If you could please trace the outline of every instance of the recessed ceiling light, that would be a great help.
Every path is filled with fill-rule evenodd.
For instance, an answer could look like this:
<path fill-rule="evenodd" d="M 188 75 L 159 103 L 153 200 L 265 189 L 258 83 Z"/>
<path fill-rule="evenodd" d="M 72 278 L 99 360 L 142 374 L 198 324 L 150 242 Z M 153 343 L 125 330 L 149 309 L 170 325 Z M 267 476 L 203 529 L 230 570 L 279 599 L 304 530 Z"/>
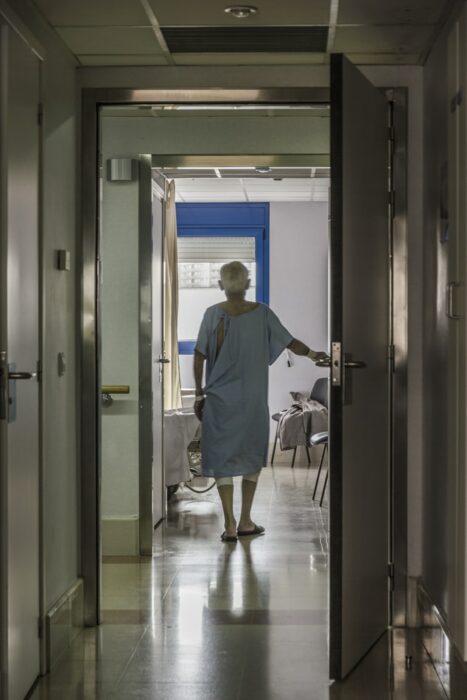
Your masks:
<path fill-rule="evenodd" d="M 235 5 L 233 6 L 229 6 L 225 8 L 225 12 L 232 15 L 237 18 L 240 19 L 248 18 L 252 15 L 257 13 L 257 9 L 255 6 L 243 5 Z"/>

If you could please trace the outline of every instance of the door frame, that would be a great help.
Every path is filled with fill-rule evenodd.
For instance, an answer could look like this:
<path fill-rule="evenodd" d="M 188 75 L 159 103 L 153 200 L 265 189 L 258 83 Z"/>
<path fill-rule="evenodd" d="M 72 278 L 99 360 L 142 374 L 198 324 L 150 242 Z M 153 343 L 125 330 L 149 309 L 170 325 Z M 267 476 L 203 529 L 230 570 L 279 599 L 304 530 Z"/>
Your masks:
<path fill-rule="evenodd" d="M 86 625 L 93 626 L 100 623 L 100 574 L 101 570 L 100 531 L 100 427 L 99 423 L 100 351 L 100 319 L 98 294 L 100 270 L 98 188 L 99 170 L 101 166 L 99 152 L 99 111 L 102 106 L 116 105 L 176 103 L 196 106 L 200 104 L 252 104 L 257 105 L 286 104 L 290 105 L 311 104 L 329 105 L 330 99 L 330 88 L 315 87 L 299 88 L 225 89 L 154 89 L 87 88 L 82 90 L 82 262 L 81 313 L 81 460 L 81 572 L 85 586 L 85 599 L 84 612 Z M 394 465 L 398 478 L 392 481 L 398 485 L 393 510 L 398 515 L 397 522 L 393 519 L 398 532 L 393 541 L 400 550 L 400 556 L 394 558 L 403 568 L 404 582 L 398 599 L 399 623 L 404 625 L 406 604 L 405 588 L 407 521 L 399 515 L 406 510 L 407 470 L 406 448 L 407 416 L 406 404 L 402 399 L 398 405 L 398 422 L 393 421 L 393 428 L 398 425 L 402 432 L 397 444 L 403 446 Z M 407 241 L 406 206 L 406 141 L 401 146 L 401 157 L 404 162 L 394 183 L 397 192 L 396 201 L 400 211 L 394 222 L 398 247 L 393 250 L 399 257 L 397 268 L 401 277 L 406 276 Z M 401 344 L 396 347 L 397 371 L 400 375 L 401 392 L 406 386 L 407 364 L 407 311 L 406 296 L 402 293 L 394 300 L 401 306 L 393 309 L 393 315 L 398 318 Z M 275 156 L 259 156 L 258 164 L 274 164 Z M 406 102 L 400 107 L 406 120 Z M 396 89 L 393 94 L 406 93 L 404 89 Z M 402 141 L 406 136 L 406 131 L 401 131 Z M 291 159 L 300 160 L 295 154 Z M 283 162 L 287 156 L 280 156 Z"/>

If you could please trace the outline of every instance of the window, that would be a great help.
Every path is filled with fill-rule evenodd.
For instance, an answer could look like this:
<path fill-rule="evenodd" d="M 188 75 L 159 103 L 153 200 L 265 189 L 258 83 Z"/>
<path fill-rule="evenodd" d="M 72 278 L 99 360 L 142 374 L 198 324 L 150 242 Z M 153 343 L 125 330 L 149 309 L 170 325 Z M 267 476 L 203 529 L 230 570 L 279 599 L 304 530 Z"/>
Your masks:
<path fill-rule="evenodd" d="M 242 261 L 250 272 L 251 286 L 247 293 L 247 299 L 268 303 L 269 277 L 269 225 L 269 205 L 251 205 L 213 204 L 177 205 L 178 242 L 179 304 L 178 336 L 180 354 L 193 354 L 196 339 L 205 308 L 225 300 L 224 293 L 219 289 L 218 282 L 222 265 L 233 260 Z"/>

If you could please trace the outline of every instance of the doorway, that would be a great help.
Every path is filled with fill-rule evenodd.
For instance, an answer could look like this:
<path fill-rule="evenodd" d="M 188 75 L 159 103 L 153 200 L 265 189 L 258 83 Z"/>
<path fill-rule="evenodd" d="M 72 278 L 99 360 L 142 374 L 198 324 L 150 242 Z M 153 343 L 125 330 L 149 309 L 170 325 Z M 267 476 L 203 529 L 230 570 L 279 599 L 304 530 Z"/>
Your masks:
<path fill-rule="evenodd" d="M 166 93 L 164 96 L 160 94 L 152 94 L 144 91 L 140 93 L 112 95 L 110 102 L 128 101 L 135 99 L 138 101 L 158 102 L 165 97 L 170 99 L 170 102 L 178 102 L 176 101 L 186 102 L 187 98 L 187 94 Z M 304 91 L 301 96 L 294 95 L 293 99 L 287 98 L 287 91 L 271 94 L 268 101 L 270 105 L 276 103 L 287 104 L 296 103 L 301 99 L 306 103 L 316 104 L 316 102 L 325 103 L 327 98 L 323 92 L 310 90 L 311 91 Z M 237 95 L 233 95 L 233 93 L 205 92 L 201 91 L 192 95 L 197 102 L 201 99 L 206 98 L 206 102 L 219 102 L 223 96 L 226 102 L 232 104 L 233 96 L 240 101 L 255 103 L 259 98 L 261 103 L 264 99 L 266 94 L 261 93 L 261 96 L 244 93 Z M 91 587 L 89 590 L 87 609 L 91 621 L 96 619 L 97 609 L 97 594 L 98 588 L 97 584 L 98 578 L 90 574 L 90 580 L 96 584 L 95 588 Z M 86 217 L 87 223 L 90 227 L 90 232 L 92 232 L 93 222 L 95 214 L 95 207 L 92 206 L 92 187 L 90 191 L 86 192 L 89 196 L 88 202 L 91 206 L 86 207 Z M 99 102 L 99 95 L 90 95 L 87 104 L 89 109 L 88 114 L 89 118 L 95 120 L 96 116 L 96 106 Z M 95 368 L 95 358 L 90 357 L 91 362 L 90 369 Z M 85 483 L 85 490 L 88 486 L 92 486 L 92 479 Z M 95 561 L 90 561 L 91 569 L 95 570 Z M 109 100 L 110 95 L 106 94 L 105 98 L 100 98 L 103 101 Z M 92 542 L 93 538 L 87 533 L 87 538 Z M 92 292 L 92 280 L 89 288 Z M 91 498 L 90 503 L 94 504 Z M 97 508 L 98 504 L 93 505 Z M 384 128 L 387 129 L 387 123 Z"/>

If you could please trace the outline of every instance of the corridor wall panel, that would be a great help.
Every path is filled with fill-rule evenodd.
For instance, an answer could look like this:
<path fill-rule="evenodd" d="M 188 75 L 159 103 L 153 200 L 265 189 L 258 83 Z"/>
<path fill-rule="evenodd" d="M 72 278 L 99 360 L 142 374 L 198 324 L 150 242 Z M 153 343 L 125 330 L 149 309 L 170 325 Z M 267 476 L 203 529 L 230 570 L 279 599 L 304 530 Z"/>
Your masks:
<path fill-rule="evenodd" d="M 448 243 L 441 240 L 439 211 L 441 178 L 447 176 L 448 145 L 447 140 L 447 108 L 448 92 L 446 79 L 447 71 L 447 43 L 444 38 L 436 47 L 425 68 L 425 88 L 424 105 L 425 109 L 424 132 L 425 154 L 424 171 L 424 326 L 424 473 L 423 582 L 436 605 L 447 615 L 449 609 L 448 586 L 448 550 L 449 522 L 447 483 L 447 466 L 448 366 L 447 343 L 448 321 L 446 316 L 444 303 L 447 280 Z"/>
<path fill-rule="evenodd" d="M 465 10 L 455 24 L 448 26 L 438 41 L 425 68 L 424 132 L 425 148 L 424 175 L 424 310 L 424 422 L 423 559 L 422 584 L 444 620 L 460 653 L 467 659 L 466 618 L 467 581 L 466 572 L 467 463 L 466 446 L 467 365 L 466 352 L 466 244 L 467 238 L 465 189 L 467 169 L 466 126 L 465 100 L 466 48 Z"/>

